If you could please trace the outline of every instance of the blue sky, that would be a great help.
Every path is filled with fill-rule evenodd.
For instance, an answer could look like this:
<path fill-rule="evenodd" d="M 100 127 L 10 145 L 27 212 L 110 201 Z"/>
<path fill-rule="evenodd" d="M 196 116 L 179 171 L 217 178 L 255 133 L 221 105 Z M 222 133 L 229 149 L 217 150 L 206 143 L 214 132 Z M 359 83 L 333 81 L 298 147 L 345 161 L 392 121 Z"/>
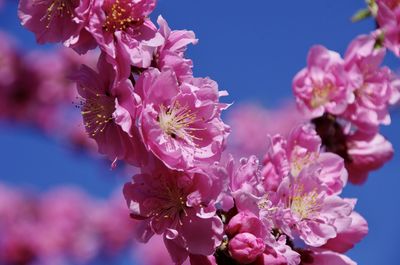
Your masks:
<path fill-rule="evenodd" d="M 246 101 L 256 101 L 268 107 L 275 107 L 283 100 L 292 97 L 291 82 L 294 75 L 304 66 L 308 49 L 315 44 L 321 44 L 343 54 L 349 42 L 358 34 L 367 33 L 375 27 L 373 21 L 369 20 L 354 24 L 349 21 L 353 13 L 364 6 L 364 0 L 342 0 L 272 1 L 259 0 L 251 1 L 206 0 L 200 1 L 161 0 L 152 18 L 161 13 L 173 29 L 193 29 L 200 40 L 198 45 L 189 48 L 188 57 L 193 58 L 195 76 L 209 76 L 217 81 L 221 88 L 231 92 L 228 100 L 238 103 Z M 91 159 L 68 150 L 42 136 L 35 131 L 24 126 L 16 127 L 0 123 L 0 164 L 2 168 L 0 179 L 9 183 L 29 185 L 41 190 L 66 182 L 81 185 L 89 192 L 98 196 L 104 196 L 110 191 L 110 187 L 121 182 L 108 168 Z M 370 232 L 367 238 L 353 250 L 348 255 L 362 265 L 397 264 L 400 257 L 397 244 L 400 233 L 398 222 L 400 215 L 400 199 L 396 196 L 400 185 L 399 166 L 400 160 L 397 153 L 393 160 L 382 169 L 371 174 L 367 183 L 360 187 L 350 186 L 345 189 L 345 196 L 358 198 L 357 210 L 369 221 Z M 16 1 L 10 1 L 6 9 L 0 12 L 0 29 L 15 35 L 25 49 L 49 49 L 54 46 L 49 45 L 40 47 L 35 44 L 33 34 L 21 28 L 16 17 Z M 382 129 L 383 133 L 393 143 L 395 150 L 400 150 L 400 111 L 395 111 L 392 116 L 393 125 Z M 398 71 L 400 60 L 389 54 L 385 64 Z"/>

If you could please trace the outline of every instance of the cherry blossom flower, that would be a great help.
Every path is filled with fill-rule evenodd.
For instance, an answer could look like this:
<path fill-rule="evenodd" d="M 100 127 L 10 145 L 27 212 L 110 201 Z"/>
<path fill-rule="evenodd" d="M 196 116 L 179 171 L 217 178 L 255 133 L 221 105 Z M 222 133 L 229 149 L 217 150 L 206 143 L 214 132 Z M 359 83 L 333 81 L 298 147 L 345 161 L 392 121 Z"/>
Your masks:
<path fill-rule="evenodd" d="M 136 84 L 135 91 L 143 99 L 143 108 L 138 121 L 141 134 L 146 147 L 169 167 L 173 169 L 188 169 L 200 164 L 211 164 L 220 158 L 230 128 L 221 121 L 220 112 L 228 106 L 217 101 L 222 93 L 218 91 L 216 82 L 209 79 L 196 78 L 179 85 L 173 72 L 169 70 L 161 72 L 156 69 L 150 69 L 142 74 Z"/>
<path fill-rule="evenodd" d="M 302 70 L 294 77 L 293 84 L 293 90 L 296 97 L 296 101 L 301 111 L 311 118 L 320 117 L 326 112 L 333 114 L 340 114 L 344 112 L 348 104 L 354 101 L 353 87 L 345 72 L 343 60 L 338 53 L 329 50 L 322 46 L 313 46 L 309 52 L 307 60 L 307 67 Z"/>
<path fill-rule="evenodd" d="M 147 242 L 153 234 L 163 234 L 166 246 L 174 262 L 181 264 L 191 254 L 207 256 L 213 254 L 214 250 L 222 242 L 223 223 L 215 214 L 216 209 L 213 205 L 220 191 L 219 180 L 211 174 L 201 171 L 186 172 L 174 171 L 165 167 L 163 163 L 155 158 L 153 162 L 147 167 L 142 169 L 142 173 L 133 177 L 132 183 L 125 184 L 124 191 L 125 198 L 131 211 L 132 217 L 143 221 L 138 235 L 141 241 Z"/>
<path fill-rule="evenodd" d="M 357 84 L 357 88 L 354 92 L 355 96 L 355 102 L 349 106 L 343 116 L 359 129 L 371 133 L 376 133 L 380 124 L 386 125 L 390 124 L 390 117 L 388 111 L 388 106 L 399 100 L 399 92 L 397 87 L 393 86 L 392 82 L 394 75 L 389 68 L 380 66 L 385 55 L 385 49 L 375 47 L 376 39 L 373 35 L 361 35 L 351 42 L 345 56 L 345 67 L 351 77 Z"/>
<path fill-rule="evenodd" d="M 130 65 L 141 68 L 145 68 L 149 67 L 154 55 L 155 48 L 163 44 L 164 40 L 158 32 L 155 26 L 148 17 L 155 7 L 157 0 L 141 0 L 137 1 L 123 0 L 100 0 L 94 2 L 88 28 L 102 50 L 110 57 L 108 60 L 119 68 L 122 77 L 128 77 L 126 73 L 130 73 Z"/>
<path fill-rule="evenodd" d="M 275 219 L 276 224 L 284 233 L 292 238 L 297 236 L 309 246 L 318 247 L 324 245 L 328 240 L 337 236 L 337 228 L 334 223 L 340 221 L 351 223 L 350 215 L 354 207 L 353 203 L 347 201 L 336 195 L 329 195 L 316 174 L 316 169 L 311 166 L 302 170 L 297 178 L 289 177 L 284 178 L 277 190 L 275 206 L 282 209 L 277 211 Z"/>
<path fill-rule="evenodd" d="M 134 125 L 136 118 L 136 110 L 140 100 L 134 93 L 132 84 L 130 80 L 118 81 L 114 80 L 115 74 L 112 68 L 105 60 L 103 54 L 98 63 L 99 74 L 84 65 L 74 77 L 78 86 L 78 91 L 82 99 L 81 107 L 83 119 L 88 135 L 97 141 L 99 152 L 108 156 L 110 160 L 116 161 L 118 159 L 123 160 L 130 164 L 137 165 L 141 165 L 145 163 L 147 158 L 144 154 L 146 153 L 143 145 L 140 140 L 139 135 Z"/>

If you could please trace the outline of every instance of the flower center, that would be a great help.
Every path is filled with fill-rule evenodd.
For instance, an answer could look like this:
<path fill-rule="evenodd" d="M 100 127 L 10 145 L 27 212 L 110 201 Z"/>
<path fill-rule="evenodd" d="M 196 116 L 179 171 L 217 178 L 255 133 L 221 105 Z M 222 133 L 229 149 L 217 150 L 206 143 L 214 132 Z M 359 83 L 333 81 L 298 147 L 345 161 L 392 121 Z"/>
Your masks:
<path fill-rule="evenodd" d="M 189 127 L 196 121 L 196 114 L 191 111 L 188 107 L 182 107 L 178 101 L 176 101 L 168 108 L 162 105 L 161 104 L 158 119 L 159 124 L 164 133 L 175 139 L 179 138 L 189 143 L 193 143 L 193 139 L 200 139 L 193 135 L 193 132 L 199 129 Z"/>
<path fill-rule="evenodd" d="M 54 19 L 58 17 L 59 18 L 67 17 L 72 18 L 74 17 L 74 6 L 72 2 L 72 0 L 52 0 L 49 5 L 48 4 L 49 0 L 36 0 L 33 5 L 37 4 L 40 5 L 48 5 L 45 13 L 41 19 L 39 20 L 41 21 L 45 21 L 46 23 L 46 28 L 49 28 Z"/>
<path fill-rule="evenodd" d="M 149 214 L 157 219 L 163 218 L 166 219 L 178 220 L 181 224 L 183 215 L 187 216 L 186 209 L 186 199 L 183 194 L 182 190 L 175 187 L 171 187 L 165 184 L 165 190 L 159 194 L 159 198 L 161 201 L 160 205 L 152 212 Z"/>
<path fill-rule="evenodd" d="M 319 210 L 320 206 L 320 204 L 318 198 L 318 193 L 314 190 L 307 193 L 304 192 L 304 187 L 301 185 L 297 186 L 296 186 L 291 197 L 289 204 L 291 211 L 301 219 L 306 219 L 310 217 L 312 215 Z"/>
<path fill-rule="evenodd" d="M 113 119 L 113 113 L 115 110 L 115 104 L 113 98 L 107 95 L 100 94 L 96 93 L 94 98 L 88 98 L 82 103 L 81 110 L 84 120 L 86 129 L 90 136 L 95 137 L 98 133 L 102 133 L 106 127 Z"/>
<path fill-rule="evenodd" d="M 131 11 L 133 7 L 133 1 L 121 0 L 116 0 L 111 6 L 104 8 L 106 9 L 105 14 L 106 12 L 106 19 L 103 25 L 103 29 L 108 32 L 123 31 L 133 24 L 138 22 L 142 19 L 134 19 L 131 15 Z"/>
<path fill-rule="evenodd" d="M 330 84 L 326 84 L 328 85 L 318 86 L 316 86 L 313 88 L 313 92 L 311 100 L 311 107 L 313 108 L 317 108 L 325 104 L 329 101 L 329 95 L 333 88 L 334 87 Z"/>

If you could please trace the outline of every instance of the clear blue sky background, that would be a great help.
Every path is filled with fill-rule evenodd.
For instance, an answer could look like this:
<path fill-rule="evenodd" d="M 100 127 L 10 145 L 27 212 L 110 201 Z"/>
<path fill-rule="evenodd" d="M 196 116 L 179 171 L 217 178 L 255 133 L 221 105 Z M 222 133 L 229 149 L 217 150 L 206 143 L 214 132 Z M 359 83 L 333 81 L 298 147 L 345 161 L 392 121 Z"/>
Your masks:
<path fill-rule="evenodd" d="M 161 0 L 153 18 L 162 13 L 173 29 L 193 29 L 200 40 L 198 45 L 190 48 L 188 56 L 194 60 L 196 76 L 209 76 L 219 82 L 221 88 L 230 91 L 230 100 L 239 103 L 245 101 L 257 101 L 268 107 L 277 106 L 282 100 L 292 97 L 291 80 L 295 73 L 304 66 L 309 46 L 316 44 L 323 44 L 329 48 L 343 53 L 351 40 L 358 34 L 367 33 L 375 27 L 372 20 L 352 24 L 349 19 L 354 12 L 365 5 L 363 0 L 328 0 L 282 1 L 259 0 L 249 1 L 207 0 L 199 1 Z M 0 124 L 0 164 L 1 168 L 0 179 L 9 183 L 30 185 L 40 190 L 45 190 L 55 185 L 66 182 L 80 185 L 93 195 L 104 196 L 109 193 L 111 184 L 117 184 L 122 181 L 104 166 L 99 166 L 98 162 L 67 150 L 54 142 L 50 141 L 31 129 Z M 397 245 L 400 237 L 399 221 L 400 217 L 400 200 L 397 193 L 400 185 L 399 166 L 400 159 L 397 153 L 393 160 L 382 169 L 372 174 L 366 184 L 360 187 L 350 186 L 345 189 L 345 196 L 358 198 L 357 210 L 369 221 L 370 232 L 367 238 L 348 254 L 361 265 L 399 264 L 400 256 Z M 10 0 L 5 10 L 0 11 L 0 29 L 9 32 L 21 41 L 24 49 L 50 48 L 37 46 L 31 33 L 22 29 L 16 17 L 16 3 Z M 393 125 L 383 129 L 383 134 L 390 139 L 396 150 L 400 150 L 400 111 L 393 112 Z M 399 71 L 400 60 L 389 54 L 385 64 Z"/>

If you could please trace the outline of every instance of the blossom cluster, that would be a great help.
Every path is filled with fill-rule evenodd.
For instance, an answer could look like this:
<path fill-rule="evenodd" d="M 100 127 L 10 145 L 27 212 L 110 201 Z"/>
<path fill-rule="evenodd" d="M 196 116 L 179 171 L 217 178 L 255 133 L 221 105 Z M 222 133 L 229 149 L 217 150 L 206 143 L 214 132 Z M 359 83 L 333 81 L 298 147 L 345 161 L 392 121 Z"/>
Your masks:
<path fill-rule="evenodd" d="M 337 53 L 319 45 L 312 47 L 309 52 L 307 60 L 307 66 L 294 77 L 293 84 L 293 89 L 299 109 L 315 124 L 317 132 L 321 137 L 326 150 L 340 155 L 345 161 L 350 174 L 350 182 L 360 184 L 365 181 L 370 171 L 378 169 L 393 156 L 393 147 L 379 132 L 380 125 L 388 125 L 392 122 L 389 113 L 389 106 L 397 103 L 400 98 L 400 80 L 389 68 L 381 65 L 387 49 L 377 44 L 377 32 L 373 32 L 369 35 L 360 35 L 351 42 L 343 58 Z"/>
<path fill-rule="evenodd" d="M 354 210 L 357 199 L 341 197 L 341 193 L 348 180 L 355 183 L 364 181 L 369 171 L 378 168 L 392 156 L 393 151 L 389 142 L 379 134 L 379 125 L 391 123 L 387 105 L 396 103 L 400 96 L 397 79 L 390 69 L 380 66 L 385 54 L 378 32 L 356 38 L 350 45 L 343 60 L 338 53 L 314 45 L 309 54 L 307 67 L 296 75 L 293 86 L 299 108 L 311 122 L 301 122 L 285 134 L 266 135 L 261 162 L 254 154 L 238 160 L 223 154 L 231 128 L 222 121 L 221 114 L 231 105 L 220 102 L 220 97 L 228 95 L 212 79 L 193 76 L 193 62 L 185 57 L 186 46 L 198 43 L 194 33 L 187 30 L 172 30 L 165 19 L 159 15 L 156 26 L 149 17 L 156 5 L 156 0 L 43 0 L 39 1 L 19 0 L 19 15 L 22 25 L 34 33 L 39 43 L 60 42 L 81 54 L 98 47 L 100 51 L 96 69 L 83 65 L 71 78 L 76 81 L 80 100 L 79 104 L 87 134 L 97 142 L 99 152 L 107 156 L 115 168 L 119 160 L 139 168 L 139 172 L 124 186 L 123 191 L 132 218 L 139 220 L 136 238 L 142 242 L 149 242 L 153 236 L 161 238 L 174 264 L 271 264 L 316 264 L 351 265 L 356 263 L 343 254 L 363 238 L 369 232 L 366 220 Z M 275 133 L 266 129 L 262 133 Z"/>
<path fill-rule="evenodd" d="M 122 251 L 132 245 L 132 236 L 136 228 L 136 224 L 126 217 L 128 211 L 122 203 L 123 198 L 120 193 L 116 193 L 106 200 L 94 199 L 79 189 L 71 187 L 64 187 L 54 188 L 41 195 L 22 189 L 14 188 L 4 184 L 0 184 L 0 263 L 5 265 L 18 264 L 24 265 L 33 264 L 85 264 L 99 257 L 107 257 L 111 259 L 116 256 Z"/>

